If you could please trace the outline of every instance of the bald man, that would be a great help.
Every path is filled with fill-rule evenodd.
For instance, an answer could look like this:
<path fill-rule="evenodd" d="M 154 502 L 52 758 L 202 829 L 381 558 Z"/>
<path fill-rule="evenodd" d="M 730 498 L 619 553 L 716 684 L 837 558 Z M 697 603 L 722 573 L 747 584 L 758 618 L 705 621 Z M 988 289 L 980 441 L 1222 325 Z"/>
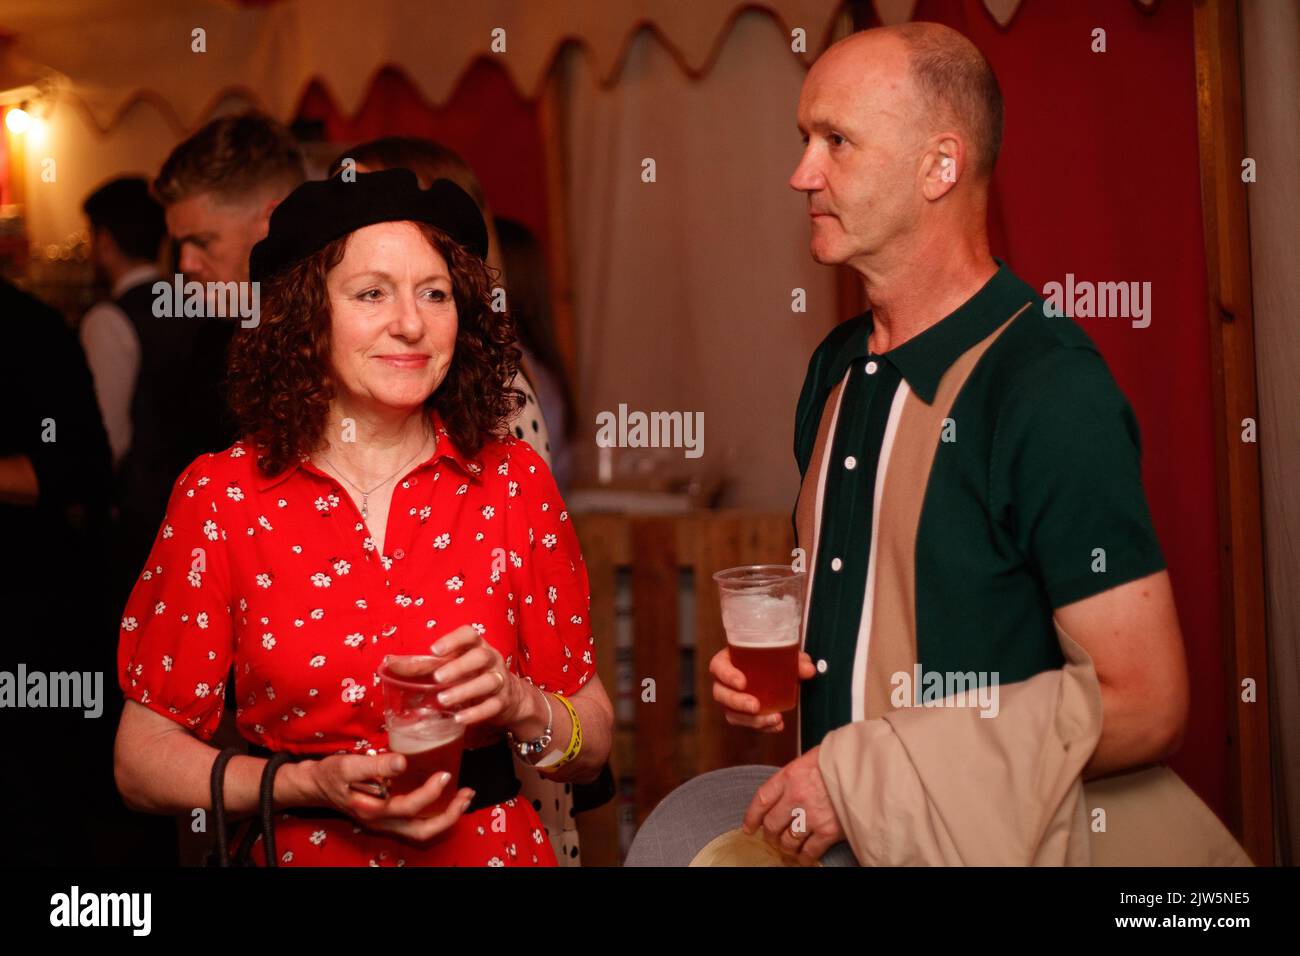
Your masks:
<path fill-rule="evenodd" d="M 922 701 L 919 683 L 958 675 L 995 689 L 1064 665 L 1057 625 L 1090 654 L 1100 683 L 1104 728 L 1083 776 L 1094 777 L 1162 760 L 1179 747 L 1188 708 L 1186 663 L 1170 585 L 1143 493 L 1137 423 L 1094 344 L 1072 320 L 1045 314 L 1040 296 L 990 253 L 986 225 L 987 195 L 1001 140 L 1003 100 L 991 67 L 970 41 L 945 26 L 919 23 L 859 32 L 832 46 L 809 70 L 796 117 L 806 147 L 789 185 L 807 196 L 813 258 L 824 265 L 847 265 L 860 275 L 871 309 L 831 331 L 811 359 L 796 414 L 795 452 L 803 478 L 796 511 L 797 545 L 806 552 L 809 585 L 800 667 L 799 756 L 758 791 L 744 824 L 808 863 L 845 836 L 826 782 L 822 743 L 827 734 Z M 776 733 L 784 729 L 783 715 L 762 715 L 725 649 L 713 659 L 714 693 L 731 723 Z"/>

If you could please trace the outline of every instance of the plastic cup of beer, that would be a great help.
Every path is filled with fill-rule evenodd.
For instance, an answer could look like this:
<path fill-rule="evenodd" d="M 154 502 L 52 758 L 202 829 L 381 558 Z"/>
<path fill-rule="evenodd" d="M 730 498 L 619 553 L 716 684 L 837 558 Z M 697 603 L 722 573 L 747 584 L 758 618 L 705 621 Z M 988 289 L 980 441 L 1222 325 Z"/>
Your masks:
<path fill-rule="evenodd" d="M 746 676 L 745 693 L 758 698 L 761 715 L 793 710 L 797 705 L 799 688 L 798 665 L 805 576 L 786 565 L 754 565 L 718 571 L 713 576 L 719 588 L 721 613 L 732 664 Z"/>
<path fill-rule="evenodd" d="M 423 818 L 436 816 L 446 810 L 457 792 L 459 771 L 464 744 L 465 727 L 454 720 L 454 712 L 439 704 L 436 695 L 443 686 L 435 682 L 429 665 L 437 662 L 433 657 L 425 656 L 392 656 L 378 669 L 383 691 L 385 725 L 389 751 L 406 756 L 406 769 L 386 782 L 389 795 L 402 795 L 418 789 L 434 774 L 448 772 L 452 777 L 436 801 L 418 815 Z"/>

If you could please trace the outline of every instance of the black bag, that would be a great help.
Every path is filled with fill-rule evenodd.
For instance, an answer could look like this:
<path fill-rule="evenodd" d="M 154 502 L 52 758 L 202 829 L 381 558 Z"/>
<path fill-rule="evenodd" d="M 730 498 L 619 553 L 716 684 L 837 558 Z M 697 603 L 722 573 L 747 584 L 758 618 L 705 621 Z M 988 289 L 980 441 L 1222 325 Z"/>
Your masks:
<path fill-rule="evenodd" d="M 262 773 L 259 795 L 259 815 L 250 821 L 234 857 L 229 852 L 230 833 L 227 827 L 224 799 L 224 780 L 226 767 L 232 757 L 244 754 L 239 748 L 231 747 L 221 751 L 214 762 L 210 777 L 210 791 L 215 832 L 215 844 L 205 861 L 205 866 L 211 867 L 254 866 L 250 851 L 259 834 L 263 839 L 267 867 L 278 867 L 274 835 L 273 806 L 273 791 L 275 775 L 281 765 L 294 759 L 293 755 L 287 752 L 276 752 L 269 757 Z"/>

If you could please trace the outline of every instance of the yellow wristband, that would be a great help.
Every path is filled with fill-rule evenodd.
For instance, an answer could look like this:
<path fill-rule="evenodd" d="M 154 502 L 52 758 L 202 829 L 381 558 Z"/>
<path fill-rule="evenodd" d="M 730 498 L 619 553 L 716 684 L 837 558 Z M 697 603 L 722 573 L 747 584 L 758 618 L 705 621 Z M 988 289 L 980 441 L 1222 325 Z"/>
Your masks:
<path fill-rule="evenodd" d="M 581 749 L 582 743 L 581 725 L 576 710 L 566 697 L 556 692 L 552 692 L 553 696 L 565 707 L 569 714 L 572 722 L 572 732 L 570 741 L 565 751 L 558 761 L 544 767 L 536 767 L 541 773 L 550 773 L 558 769 L 576 758 Z"/>

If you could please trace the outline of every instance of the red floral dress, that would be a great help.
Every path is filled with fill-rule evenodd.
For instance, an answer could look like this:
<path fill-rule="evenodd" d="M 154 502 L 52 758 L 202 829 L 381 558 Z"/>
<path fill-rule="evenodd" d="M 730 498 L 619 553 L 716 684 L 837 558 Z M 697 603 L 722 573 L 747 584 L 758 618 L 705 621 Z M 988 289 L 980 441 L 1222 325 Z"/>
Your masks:
<path fill-rule="evenodd" d="M 435 639 L 468 623 L 502 654 L 510 668 L 545 689 L 571 695 L 595 672 L 587 574 L 573 527 L 547 466 L 527 443 L 510 438 L 489 442 L 474 460 L 463 457 L 433 413 L 438 442 L 430 458 L 412 468 L 395 486 L 384 541 L 388 554 L 380 555 L 355 504 L 339 483 L 305 459 L 268 480 L 256 468 L 254 446 L 243 441 L 195 460 L 173 487 L 164 522 L 123 614 L 118 653 L 119 680 L 125 695 L 210 740 L 221 720 L 227 675 L 234 666 L 237 697 L 236 723 L 243 737 L 269 749 L 311 754 L 384 752 L 387 741 L 379 708 L 377 668 L 385 654 L 427 653 Z M 277 813 L 276 834 L 280 865 L 555 865 L 555 857 L 535 809 L 519 797 L 463 816 L 453 828 L 424 846 L 363 829 L 348 819 L 304 819 Z"/>

